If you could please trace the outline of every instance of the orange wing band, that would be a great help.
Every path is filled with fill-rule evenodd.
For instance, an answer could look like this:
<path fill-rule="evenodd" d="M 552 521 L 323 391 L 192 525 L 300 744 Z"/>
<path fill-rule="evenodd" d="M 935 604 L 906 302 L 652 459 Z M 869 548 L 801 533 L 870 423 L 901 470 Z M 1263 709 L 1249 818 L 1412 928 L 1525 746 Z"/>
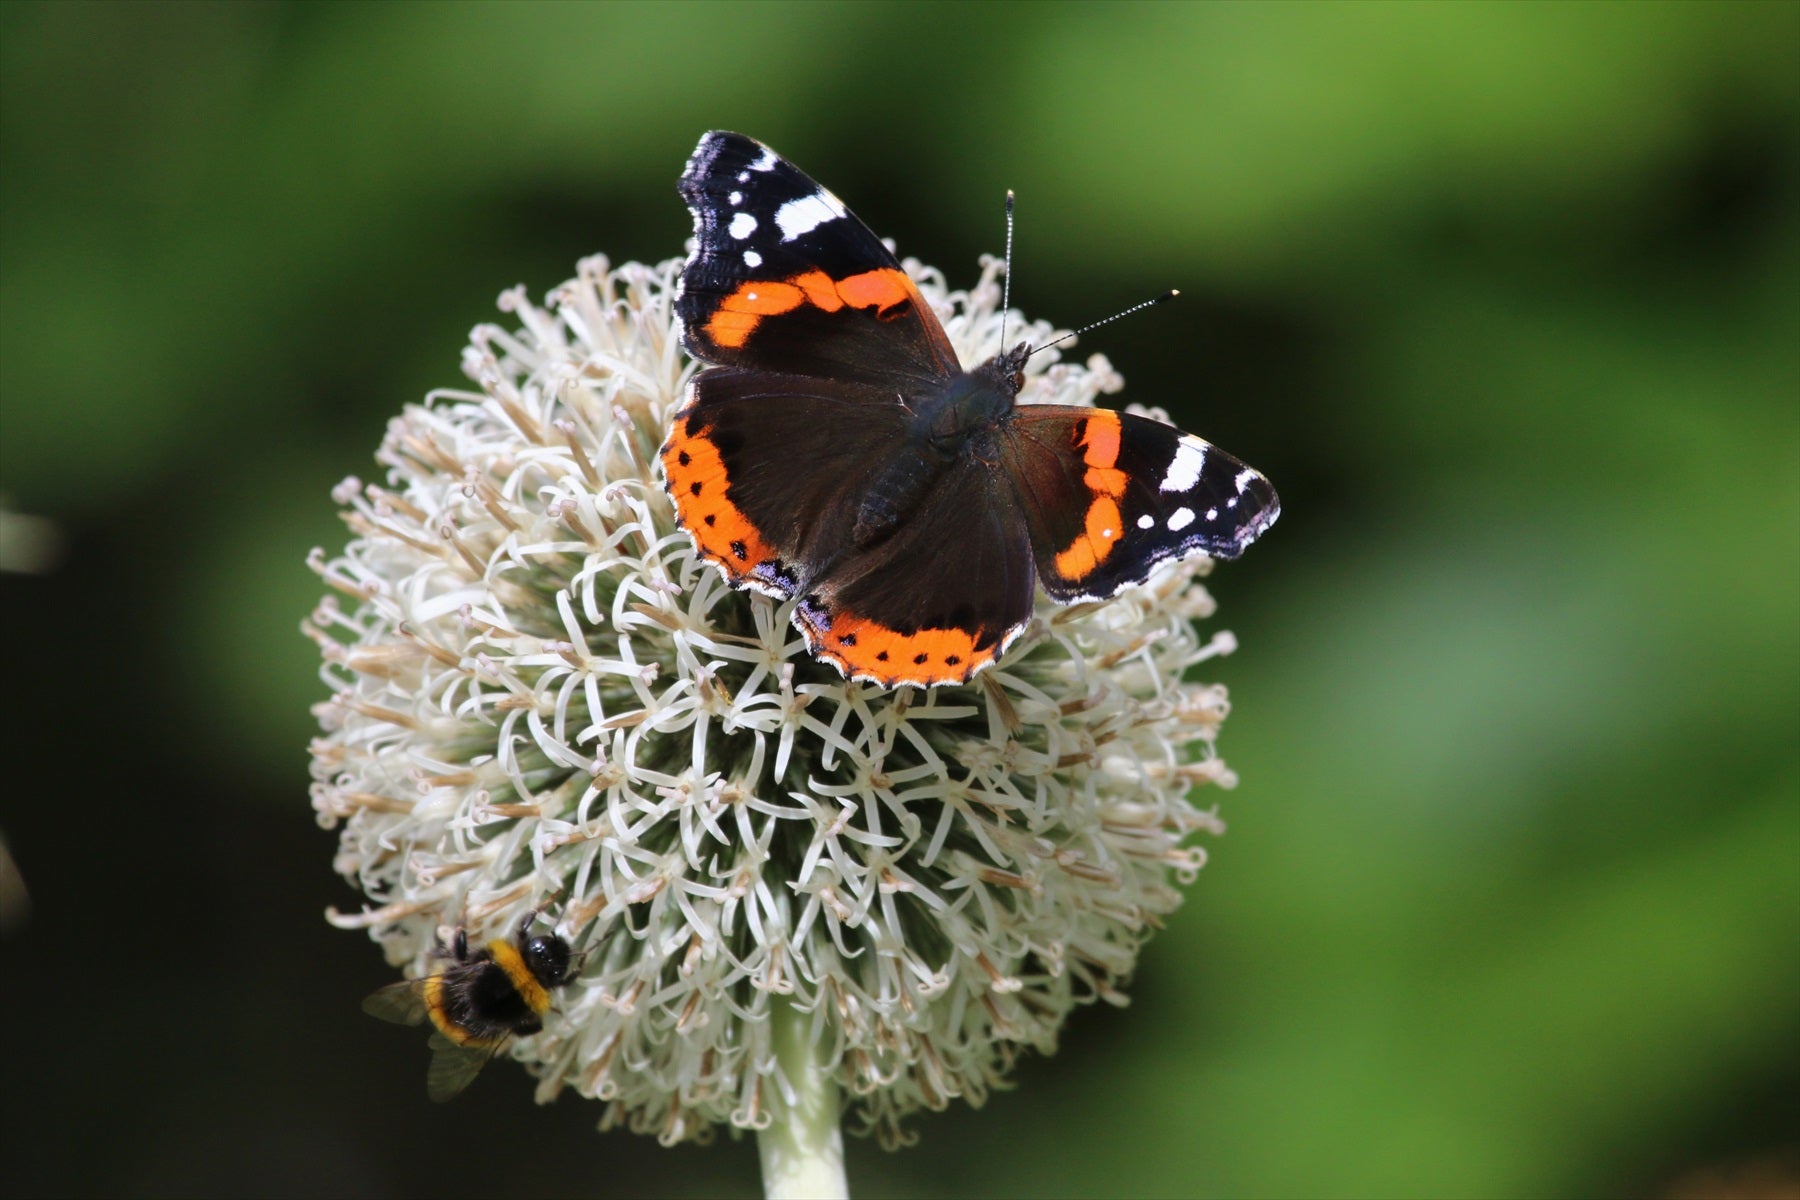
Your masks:
<path fill-rule="evenodd" d="M 956 628 L 925 629 L 907 635 L 871 620 L 841 613 L 828 617 L 828 625 L 820 623 L 824 615 L 802 607 L 796 610 L 795 619 L 805 633 L 812 651 L 835 665 L 849 677 L 873 681 L 887 688 L 907 683 L 922 686 L 967 682 L 979 669 L 991 664 L 1007 645 L 1011 635 L 979 648 L 973 635 Z"/>
<path fill-rule="evenodd" d="M 1093 495 L 1084 517 L 1083 532 L 1055 556 L 1055 567 L 1065 578 L 1077 580 L 1090 573 L 1107 558 L 1124 534 L 1122 514 L 1118 502 L 1124 495 L 1127 481 L 1125 473 L 1117 468 L 1121 437 L 1121 424 L 1117 415 L 1109 410 L 1097 410 L 1083 422 L 1076 444 L 1083 448 L 1084 482 Z"/>
<path fill-rule="evenodd" d="M 923 301 L 906 273 L 893 268 L 881 268 L 836 280 L 820 270 L 807 271 L 783 281 L 749 281 L 724 298 L 705 326 L 706 335 L 723 348 L 742 349 L 765 317 L 780 315 L 808 305 L 830 313 L 845 308 L 874 308 L 880 319 L 892 319 L 907 303 L 922 307 Z"/>
<path fill-rule="evenodd" d="M 668 487 L 676 505 L 678 518 L 704 556 L 719 565 L 733 582 L 744 581 L 759 564 L 778 564 L 778 554 L 747 517 L 728 499 L 728 472 L 717 448 L 686 411 L 677 415 L 662 455 Z"/>

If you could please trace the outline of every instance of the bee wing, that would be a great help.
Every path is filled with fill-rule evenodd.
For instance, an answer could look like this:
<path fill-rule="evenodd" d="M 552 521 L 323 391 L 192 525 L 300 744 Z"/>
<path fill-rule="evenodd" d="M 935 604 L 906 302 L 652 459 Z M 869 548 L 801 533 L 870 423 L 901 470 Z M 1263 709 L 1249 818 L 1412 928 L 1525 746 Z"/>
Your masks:
<path fill-rule="evenodd" d="M 504 1039 L 490 1043 L 465 1045 L 454 1042 L 440 1033 L 434 1033 L 429 1042 L 433 1053 L 427 1076 L 427 1096 L 434 1102 L 448 1101 L 463 1091 L 504 1044 Z"/>
<path fill-rule="evenodd" d="M 423 980 L 408 980 L 387 985 L 370 994 L 362 1003 L 363 1011 L 372 1016 L 398 1024 L 419 1025 L 427 1018 L 427 1008 L 423 992 Z"/>

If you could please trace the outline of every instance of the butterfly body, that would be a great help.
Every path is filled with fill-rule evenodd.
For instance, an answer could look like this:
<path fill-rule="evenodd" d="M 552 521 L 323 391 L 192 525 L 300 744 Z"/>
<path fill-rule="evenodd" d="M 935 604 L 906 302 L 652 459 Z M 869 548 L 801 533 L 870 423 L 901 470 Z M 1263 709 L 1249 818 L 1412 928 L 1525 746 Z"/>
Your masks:
<path fill-rule="evenodd" d="M 661 455 L 681 526 L 731 583 L 795 602 L 793 619 L 814 654 L 852 678 L 889 686 L 959 684 L 999 659 L 1028 626 L 1038 585 L 1061 603 L 1108 598 L 1170 558 L 1194 554 L 1234 557 L 1275 520 L 1279 505 L 1267 479 L 1209 444 L 1149 418 L 1075 405 L 1019 405 L 1030 347 L 1019 344 L 965 371 L 938 321 L 887 247 L 832 195 L 768 148 L 742 135 L 716 132 L 704 135 L 678 186 L 695 219 L 696 250 L 684 268 L 677 305 L 687 349 L 710 366 L 696 375 Z"/>
<path fill-rule="evenodd" d="M 989 468 L 999 463 L 1002 424 L 1011 416 L 1019 382 L 1018 374 L 996 359 L 974 372 L 953 376 L 936 394 L 928 394 L 907 405 L 909 412 L 905 440 L 891 449 L 887 463 L 879 469 L 861 503 L 851 537 L 854 549 L 865 549 L 892 532 L 926 500 L 935 485 L 964 458 Z M 1022 361 L 1022 353 L 1007 358 Z"/>

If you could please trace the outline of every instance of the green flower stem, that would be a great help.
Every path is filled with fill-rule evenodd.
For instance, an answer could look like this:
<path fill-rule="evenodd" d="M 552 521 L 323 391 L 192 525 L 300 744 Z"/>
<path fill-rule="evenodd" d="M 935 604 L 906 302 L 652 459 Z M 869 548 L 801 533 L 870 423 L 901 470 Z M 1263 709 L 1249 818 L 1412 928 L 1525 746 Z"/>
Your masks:
<path fill-rule="evenodd" d="M 777 1101 L 772 1110 L 773 1123 L 759 1133 L 758 1140 L 765 1193 L 769 1200 L 848 1200 L 836 1082 L 816 1056 L 817 1048 L 810 1039 L 808 1015 L 797 1010 L 785 996 L 775 996 L 770 1017 L 773 1046 L 782 1073 L 796 1093 L 792 1106 Z"/>

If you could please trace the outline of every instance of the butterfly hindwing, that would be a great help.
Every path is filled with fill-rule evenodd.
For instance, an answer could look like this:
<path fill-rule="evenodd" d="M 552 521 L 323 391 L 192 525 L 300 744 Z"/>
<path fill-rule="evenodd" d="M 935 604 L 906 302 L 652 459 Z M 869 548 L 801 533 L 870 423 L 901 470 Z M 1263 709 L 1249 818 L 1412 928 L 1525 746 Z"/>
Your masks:
<path fill-rule="evenodd" d="M 888 248 L 830 192 L 761 143 L 738 133 L 712 132 L 703 136 L 677 186 L 693 216 L 697 247 L 683 271 L 677 306 L 689 352 L 706 362 L 893 386 L 904 381 L 940 380 L 961 369 L 939 322 Z"/>
<path fill-rule="evenodd" d="M 679 518 L 704 557 L 716 564 L 731 582 L 783 598 L 828 569 L 851 545 L 851 530 L 869 481 L 869 468 L 890 446 L 904 440 L 905 411 L 873 390 L 831 380 L 722 368 L 701 372 L 692 383 L 689 403 L 676 415 L 661 457 Z"/>
<path fill-rule="evenodd" d="M 1009 428 L 1011 451 L 1003 457 L 1030 527 L 1039 578 L 1050 596 L 1064 603 L 1113 597 L 1124 586 L 1144 580 L 1157 563 L 1198 553 L 1221 559 L 1235 558 L 1279 516 L 1279 502 L 1271 485 L 1260 473 L 1202 439 L 1138 414 L 1055 405 L 1018 407 Z"/>
<path fill-rule="evenodd" d="M 793 615 L 814 653 L 837 666 L 845 675 L 891 687 L 906 683 L 921 686 L 964 681 L 997 659 L 1031 620 L 1035 587 L 1030 538 L 1003 478 L 976 459 L 964 459 L 934 481 L 928 496 L 884 539 L 839 563 L 804 590 Z"/>

